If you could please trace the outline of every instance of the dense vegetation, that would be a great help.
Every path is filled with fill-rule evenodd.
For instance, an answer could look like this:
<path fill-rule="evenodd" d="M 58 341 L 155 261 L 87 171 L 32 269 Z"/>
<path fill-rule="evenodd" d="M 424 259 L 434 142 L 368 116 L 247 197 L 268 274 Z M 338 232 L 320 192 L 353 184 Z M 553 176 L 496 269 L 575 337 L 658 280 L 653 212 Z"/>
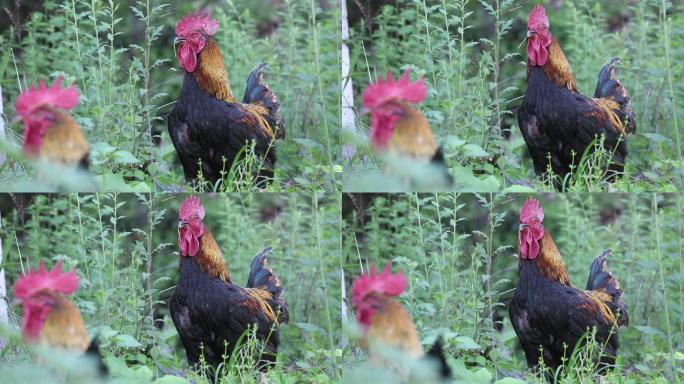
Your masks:
<path fill-rule="evenodd" d="M 509 320 L 507 306 L 517 282 L 517 256 L 518 212 L 527 195 L 481 195 L 480 194 L 355 195 L 345 205 L 343 253 L 346 257 L 346 276 L 355 276 L 372 264 L 384 265 L 391 261 L 395 270 L 403 270 L 409 280 L 409 287 L 401 299 L 411 313 L 425 344 L 429 345 L 437 335 L 444 335 L 458 383 L 489 383 L 493 380 L 544 382 L 527 371 L 525 359 Z M 657 195 L 555 194 L 539 196 L 545 213 L 544 224 L 555 240 L 567 266 L 574 285 L 584 287 L 592 259 L 604 249 L 613 249 L 607 266 L 618 278 L 624 290 L 629 310 L 630 326 L 620 331 L 621 345 L 616 369 L 606 378 L 609 383 L 679 382 L 684 372 L 682 342 L 684 334 L 682 268 L 684 199 L 677 195 Z M 577 357 L 572 363 L 571 375 L 564 382 L 596 382 L 590 366 Z M 349 364 L 358 364 L 361 360 L 350 347 L 344 351 L 343 358 Z"/>
<path fill-rule="evenodd" d="M 182 171 L 166 128 L 166 117 L 179 95 L 183 74 L 178 65 L 174 49 L 174 27 L 178 20 L 197 7 L 210 8 L 221 26 L 216 35 L 236 97 L 241 99 L 247 75 L 258 63 L 269 63 L 265 78 L 280 100 L 286 125 L 286 140 L 278 146 L 279 161 L 277 173 L 271 191 L 311 190 L 316 191 L 337 189 L 339 98 L 338 71 L 329 69 L 338 67 L 338 23 L 334 8 L 322 8 L 318 1 L 286 0 L 263 8 L 250 1 L 175 3 L 159 1 L 36 1 L 24 0 L 15 3 L 23 11 L 12 14 L 15 4 L 6 5 L 15 22 L 0 29 L 0 43 L 5 53 L 0 61 L 0 78 L 6 123 L 10 123 L 14 116 L 14 101 L 21 91 L 43 79 L 51 83 L 59 75 L 78 86 L 82 100 L 72 114 L 82 127 L 91 147 L 91 171 L 101 190 L 134 191 L 174 190 L 187 189 Z M 1 190 L 45 190 L 45 179 L 58 179 L 61 189 L 84 191 L 83 185 L 50 168 L 35 182 L 36 165 L 26 162 L 20 152 L 23 130 L 21 124 L 13 124 L 0 150 L 13 154 L 0 170 Z M 255 190 L 253 179 L 232 175 L 223 190 Z"/>
<path fill-rule="evenodd" d="M 25 195 L 1 195 L 3 264 L 8 281 L 8 297 L 13 297 L 12 287 L 20 273 L 30 267 L 35 268 L 41 259 L 50 267 L 58 260 L 63 260 L 67 268 L 75 267 L 81 280 L 80 288 L 72 298 L 82 313 L 90 335 L 98 335 L 112 378 L 124 382 L 151 382 L 166 375 L 196 378 L 187 365 L 183 348 L 168 311 L 168 300 L 173 293 L 178 274 L 177 220 L 179 207 L 185 196 L 169 195 L 98 194 L 86 195 Z M 266 194 L 202 196 L 207 212 L 205 223 L 214 233 L 236 282 L 245 284 L 252 257 L 265 246 L 273 246 L 274 252 L 269 263 L 283 284 L 290 311 L 290 324 L 281 328 L 282 343 L 278 366 L 269 373 L 268 380 L 282 383 L 329 381 L 326 371 L 335 359 L 333 342 L 340 333 L 340 323 L 333 311 L 333 299 L 339 301 L 339 201 L 334 195 Z M 71 361 L 62 353 L 32 360 L 16 329 L 21 326 L 21 309 L 15 306 L 10 313 L 11 329 L 3 329 L 2 335 L 11 339 L 0 360 L 2 382 L 42 382 L 59 381 L 60 377 L 46 367 L 56 366 L 72 380 L 83 375 L 83 366 L 77 361 Z M 226 379 L 248 382 L 257 380 L 253 365 L 237 359 Z M 167 377 L 163 382 L 182 382 Z"/>
<path fill-rule="evenodd" d="M 426 346 L 442 334 L 456 381 L 489 383 L 494 380 L 543 382 L 528 371 L 505 308 L 517 280 L 517 217 L 524 195 L 418 194 L 345 196 L 340 254 L 340 201 L 330 195 L 255 194 L 204 196 L 207 225 L 213 230 L 237 282 L 244 282 L 251 257 L 265 245 L 276 249 L 271 264 L 285 286 L 292 322 L 284 327 L 278 366 L 267 375 L 274 382 L 332 382 L 362 367 L 365 356 L 358 348 L 352 310 L 339 298 L 348 297 L 351 280 L 370 265 L 392 262 L 394 269 L 406 272 L 410 287 L 400 300 L 408 308 Z M 200 378 L 188 368 L 178 336 L 169 317 L 167 303 L 177 279 L 176 213 L 184 195 L 70 195 L 3 195 L 0 201 L 2 216 L 3 267 L 8 277 L 9 297 L 18 274 L 42 260 L 51 266 L 59 259 L 78 270 L 82 285 L 73 297 L 92 335 L 98 335 L 114 380 L 177 382 Z M 555 239 L 576 285 L 584 283 L 592 257 L 606 248 L 614 251 L 608 265 L 622 283 L 630 311 L 630 327 L 621 330 L 621 348 L 617 368 L 608 378 L 608 382 L 676 382 L 683 373 L 681 350 L 683 289 L 681 278 L 684 199 L 676 195 L 578 195 L 541 195 L 546 227 Z M 2 375 L 12 381 L 60 379 L 47 367 L 56 367 L 68 378 L 84 376 L 83 364 L 51 353 L 31 355 L 16 332 L 22 311 L 16 307 L 11 310 L 10 327 L 0 333 L 11 342 L 2 354 Z M 259 379 L 248 359 L 231 364 L 226 379 L 252 382 Z M 593 382 L 590 366 L 577 359 L 568 382 Z M 376 370 L 365 373 L 376 381 Z"/>
<path fill-rule="evenodd" d="M 517 110 L 526 88 L 525 47 L 526 20 L 533 4 L 525 1 L 453 1 L 395 0 L 396 6 L 379 7 L 370 22 L 360 22 L 352 29 L 350 43 L 353 80 L 356 95 L 360 95 L 368 83 L 392 70 L 396 75 L 408 68 L 412 70 L 414 79 L 419 75 L 424 76 L 429 89 L 428 99 L 420 106 L 443 148 L 459 191 L 495 191 L 508 187 L 510 191 L 553 190 L 551 183 L 543 183 L 535 177 L 531 160 L 517 124 Z M 610 57 L 621 57 L 618 76 L 629 92 L 637 119 L 637 135 L 629 138 L 629 155 L 624 177 L 610 189 L 621 191 L 674 191 L 684 185 L 684 139 L 681 125 L 684 72 L 679 64 L 684 60 L 684 14 L 681 2 L 648 0 L 635 2 L 623 1 L 597 2 L 575 1 L 545 2 L 550 20 L 550 31 L 560 43 L 584 94 L 593 95 L 599 70 Z M 375 155 L 366 146 L 367 119 L 358 119 L 358 135 L 348 135 L 344 140 L 358 144 L 360 150 L 351 160 L 345 176 L 345 190 L 383 191 L 406 190 L 396 179 L 408 175 L 416 179 L 413 187 L 430 192 L 430 179 L 411 169 L 411 164 Z M 574 184 L 566 186 L 571 191 L 600 191 L 609 189 L 601 177 L 600 165 L 605 163 L 605 153 L 586 158 L 583 168 L 576 171 Z M 383 168 L 382 161 L 391 164 L 395 177 L 376 175 Z"/>
<path fill-rule="evenodd" d="M 157 0 L 0 0 L 0 84 L 6 135 L 0 138 L 0 191 L 30 191 L 0 195 L 0 269 L 5 271 L 9 300 L 17 277 L 43 260 L 50 267 L 60 260 L 79 273 L 81 288 L 72 296 L 92 337 L 97 335 L 113 382 L 206 383 L 211 381 L 189 367 L 167 307 L 178 277 L 177 210 L 187 193 L 197 193 L 206 207 L 205 222 L 217 238 L 236 283 L 245 284 L 252 256 L 268 245 L 275 249 L 270 264 L 284 285 L 291 323 L 282 327 L 278 364 L 265 375 L 270 383 L 382 382 L 386 373 L 371 365 L 361 347 L 349 290 L 354 278 L 374 264 L 404 271 L 410 286 L 398 300 L 408 309 L 426 347 L 442 336 L 455 383 L 545 383 L 528 369 L 506 309 L 518 280 L 518 211 L 528 193 L 554 191 L 552 183 L 537 179 L 515 116 L 526 86 L 524 41 L 527 16 L 534 2 L 515 0 L 349 0 L 351 78 L 341 78 L 342 49 L 341 14 L 337 0 L 215 0 L 180 2 Z M 610 383 L 680 383 L 684 373 L 684 195 L 675 193 L 684 188 L 684 69 L 684 1 L 544 1 L 554 37 L 559 40 L 583 92 L 592 95 L 600 66 L 611 57 L 621 57 L 618 75 L 630 94 L 637 119 L 637 134 L 629 139 L 629 155 L 623 177 L 611 186 L 600 177 L 605 150 L 587 158 L 563 193 L 536 194 L 545 211 L 545 225 L 555 239 L 575 285 L 583 288 L 592 259 L 605 248 L 614 251 L 607 264 L 624 288 L 631 324 L 621 331 L 621 349 L 615 370 L 605 379 Z M 247 75 L 258 63 L 268 62 L 265 79 L 281 102 L 287 138 L 276 146 L 279 159 L 273 183 L 258 193 L 200 193 L 188 185 L 167 131 L 166 118 L 178 97 L 183 77 L 174 49 L 174 26 L 181 17 L 198 8 L 211 9 L 220 26 L 216 35 L 236 97 L 241 98 Z M 398 75 L 406 69 L 425 79 L 430 94 L 419 107 L 430 122 L 458 191 L 479 193 L 342 194 L 338 191 L 431 191 L 436 176 L 413 160 L 377 154 L 368 146 L 368 117 L 357 115 L 355 132 L 341 132 L 341 85 L 352 81 L 357 109 L 365 86 L 390 71 Z M 82 128 L 90 146 L 90 175 L 23 158 L 23 125 L 14 121 L 16 97 L 41 79 L 51 83 L 59 76 L 79 87 L 80 103 L 71 113 Z M 8 343 L 0 352 L 0 382 L 97 382 L 81 359 L 25 344 L 19 334 L 23 309 L 11 306 L 9 326 L 0 323 L 0 340 Z M 247 337 L 245 354 L 229 362 L 221 382 L 264 382 L 249 356 L 255 343 Z M 587 348 L 571 359 L 565 383 L 596 383 Z M 254 192 L 258 189 L 249 172 L 236 172 L 216 192 Z M 39 194 L 44 191 L 68 192 L 92 189 L 103 192 L 90 194 Z M 249 169 L 253 157 L 240 166 Z"/>

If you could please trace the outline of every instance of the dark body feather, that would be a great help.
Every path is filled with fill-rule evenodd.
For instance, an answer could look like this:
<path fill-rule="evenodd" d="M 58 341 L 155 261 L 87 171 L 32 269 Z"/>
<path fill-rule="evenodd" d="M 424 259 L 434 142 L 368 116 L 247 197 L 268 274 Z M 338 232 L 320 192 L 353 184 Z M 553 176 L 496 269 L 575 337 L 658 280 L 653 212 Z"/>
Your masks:
<path fill-rule="evenodd" d="M 567 86 L 560 85 L 549 77 L 547 68 L 528 65 L 528 84 L 522 104 L 518 111 L 518 123 L 534 163 L 535 173 L 545 179 L 549 163 L 554 174 L 560 177 L 561 181 L 556 183 L 556 187 L 560 189 L 562 181 L 571 171 L 571 165 L 577 166 L 589 147 L 589 154 L 594 148 L 590 146 L 597 137 L 605 136 L 604 147 L 613 157 L 607 171 L 607 178 L 612 181 L 616 172 L 622 174 L 628 151 L 624 135 L 636 131 L 635 119 L 626 91 L 613 75 L 615 60 L 606 64 L 600 73 L 596 91 L 596 98 L 590 98 Z M 622 128 L 623 121 L 627 125 Z M 610 109 L 607 105 L 615 107 Z"/>
<path fill-rule="evenodd" d="M 85 356 L 91 358 L 96 362 L 96 366 L 100 375 L 104 377 L 108 375 L 109 371 L 107 367 L 104 363 L 104 360 L 100 350 L 99 343 L 97 338 L 93 338 L 89 346 L 85 352 Z"/>
<path fill-rule="evenodd" d="M 439 373 L 439 377 L 445 380 L 453 378 L 452 371 L 447 362 L 444 350 L 443 341 L 441 337 L 439 337 L 432 346 L 427 352 L 425 358 L 432 360 L 435 364 Z"/>
<path fill-rule="evenodd" d="M 538 260 L 522 261 L 519 269 L 520 275 L 518 286 L 509 305 L 509 313 L 512 325 L 520 341 L 530 368 L 537 368 L 541 359 L 545 366 L 554 371 L 563 364 L 561 359 L 570 357 L 582 336 L 590 329 L 596 328 L 595 340 L 605 347 L 600 359 L 600 369 L 604 369 L 608 365 L 614 365 L 619 345 L 617 326 L 627 324 L 627 309 L 622 298 L 622 291 L 614 278 L 610 274 L 610 279 L 602 279 L 608 285 L 592 286 L 599 294 L 605 294 L 607 289 L 610 299 L 604 302 L 611 314 L 607 315 L 599 306 L 593 292 L 585 291 L 549 278 L 539 269 Z M 595 280 L 595 268 L 593 264 L 589 280 Z M 616 324 L 611 320 L 608 316 L 616 316 Z"/>
<path fill-rule="evenodd" d="M 430 162 L 431 165 L 437 167 L 442 170 L 443 170 L 444 174 L 444 178 L 449 188 L 453 188 L 454 181 L 453 178 L 449 172 L 449 169 L 446 163 L 443 152 L 441 147 L 438 147 L 437 150 L 431 159 Z"/>
<path fill-rule="evenodd" d="M 188 364 L 195 366 L 199 363 L 201 350 L 199 346 L 203 345 L 203 353 L 207 363 L 215 368 L 224 361 L 223 354 L 229 360 L 238 341 L 250 326 L 257 326 L 256 337 L 264 343 L 264 351 L 260 358 L 259 368 L 264 369 L 271 363 L 276 362 L 276 354 L 279 344 L 278 322 L 273 321 L 263 310 L 259 303 L 249 291 L 230 282 L 225 282 L 219 278 L 213 278 L 203 271 L 196 258 L 186 257 L 181 263 L 179 280 L 174 294 L 170 301 L 170 310 L 173 321 L 180 335 L 187 354 Z M 263 271 L 264 263 L 257 266 L 253 264 L 250 279 L 253 285 L 247 288 L 264 289 L 272 294 L 265 302 L 279 314 L 279 323 L 287 322 L 287 307 L 283 298 L 283 290 L 272 271 Z M 255 258 L 265 257 L 262 253 Z"/>
<path fill-rule="evenodd" d="M 269 123 L 275 132 L 275 138 L 282 138 L 284 134 L 283 122 L 280 116 L 280 107 L 274 96 L 262 81 L 262 72 L 265 65 L 260 65 L 250 74 L 244 99 L 246 103 L 254 103 L 268 111 L 266 115 L 258 117 L 242 103 L 225 101 L 215 97 L 202 90 L 194 73 L 186 73 L 184 79 L 179 100 L 168 117 L 168 130 L 183 167 L 186 180 L 196 180 L 201 170 L 204 179 L 213 183 L 222 178 L 221 172 L 228 173 L 239 154 L 251 141 L 255 142 L 254 152 L 262 161 L 256 183 L 262 187 L 273 175 L 273 170 L 277 160 L 273 136 L 262 127 L 263 122 Z"/>

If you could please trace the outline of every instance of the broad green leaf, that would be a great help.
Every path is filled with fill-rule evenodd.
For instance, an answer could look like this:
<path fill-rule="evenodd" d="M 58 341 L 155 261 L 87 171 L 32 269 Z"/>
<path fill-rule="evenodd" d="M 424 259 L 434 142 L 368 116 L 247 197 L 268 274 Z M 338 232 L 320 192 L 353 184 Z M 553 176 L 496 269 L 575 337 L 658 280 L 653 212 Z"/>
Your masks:
<path fill-rule="evenodd" d="M 191 382 L 186 379 L 181 377 L 169 375 L 167 375 L 163 377 L 158 379 L 153 382 L 155 384 L 184 384 L 189 383 Z"/>
<path fill-rule="evenodd" d="M 142 347 L 142 344 L 137 341 L 134 337 L 127 334 L 120 334 L 113 337 L 112 339 L 115 345 L 119 347 L 126 348 L 137 348 Z"/>
<path fill-rule="evenodd" d="M 118 164 L 135 164 L 140 162 L 133 154 L 127 151 L 123 150 L 119 150 L 113 153 L 114 162 Z"/>

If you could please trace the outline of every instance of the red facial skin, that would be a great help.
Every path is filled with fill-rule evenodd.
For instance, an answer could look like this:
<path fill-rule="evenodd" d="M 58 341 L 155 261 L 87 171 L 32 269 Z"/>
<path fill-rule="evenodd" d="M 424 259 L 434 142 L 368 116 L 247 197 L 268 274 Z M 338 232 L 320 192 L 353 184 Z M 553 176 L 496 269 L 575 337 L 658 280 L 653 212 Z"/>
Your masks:
<path fill-rule="evenodd" d="M 196 256 L 199 250 L 199 239 L 204 232 L 204 225 L 201 219 L 197 215 L 193 215 L 187 220 L 180 219 L 178 233 L 178 241 L 182 256 L 188 256 L 192 257 Z"/>
<path fill-rule="evenodd" d="M 540 252 L 540 246 L 539 242 L 544 235 L 545 231 L 542 224 L 544 217 L 544 212 L 537 200 L 531 198 L 526 200 L 520 212 L 520 219 L 519 242 L 520 258 L 533 260 L 539 256 Z"/>
<path fill-rule="evenodd" d="M 74 270 L 62 274 L 61 269 L 62 264 L 60 260 L 50 271 L 46 270 L 42 261 L 38 270 L 31 270 L 26 274 L 21 276 L 17 281 L 15 285 L 15 301 L 23 305 L 24 313 L 22 328 L 22 334 L 30 340 L 36 340 L 49 313 L 55 304 L 56 295 L 67 295 L 71 294 L 77 290 L 79 285 L 79 279 Z"/>
<path fill-rule="evenodd" d="M 373 317 L 382 304 L 381 301 L 386 297 L 396 297 L 402 294 L 408 285 L 406 279 L 401 271 L 393 275 L 391 273 L 391 267 L 388 263 L 383 272 L 378 274 L 375 266 L 372 266 L 368 275 L 363 275 L 356 278 L 352 286 L 352 302 L 357 312 L 357 318 L 359 323 L 366 329 L 371 325 Z"/>
<path fill-rule="evenodd" d="M 198 60 L 197 56 L 205 47 L 208 36 L 213 36 L 217 31 L 219 26 L 217 21 L 211 18 L 211 11 L 202 11 L 196 10 L 193 14 L 192 12 L 180 20 L 176 26 L 176 41 L 181 43 L 178 53 L 179 63 L 186 72 L 191 73 L 196 69 Z"/>
<path fill-rule="evenodd" d="M 38 294 L 22 301 L 24 313 L 23 311 L 22 335 L 28 340 L 33 341 L 37 340 L 43 327 L 43 325 L 48 315 L 53 308 L 54 302 L 52 298 L 45 294 Z"/>
<path fill-rule="evenodd" d="M 197 63 L 197 55 L 204 49 L 206 42 L 206 36 L 198 31 L 194 31 L 185 37 L 177 37 L 181 43 L 178 53 L 179 64 L 186 72 L 191 73 L 195 70 Z"/>
<path fill-rule="evenodd" d="M 45 108 L 41 108 L 23 119 L 24 123 L 24 146 L 23 146 L 25 153 L 32 155 L 37 154 L 43 142 L 45 134 L 48 129 L 56 120 L 56 118 L 53 112 Z"/>
<path fill-rule="evenodd" d="M 178 230 L 178 241 L 182 256 L 188 256 L 192 257 L 196 256 L 199 250 L 199 239 L 204 232 L 204 227 L 203 220 L 205 213 L 204 207 L 198 197 L 194 196 L 189 196 L 182 204 L 180 208 Z"/>
<path fill-rule="evenodd" d="M 391 71 L 388 71 L 386 79 L 379 78 L 375 83 L 369 85 L 363 93 L 363 105 L 371 114 L 371 144 L 377 149 L 382 149 L 388 146 L 391 140 L 395 125 L 406 113 L 403 103 L 415 105 L 424 101 L 427 97 L 427 88 L 422 77 L 413 83 L 410 79 L 410 71 L 406 70 L 400 79 L 395 80 Z"/>
<path fill-rule="evenodd" d="M 525 224 L 521 222 L 521 229 L 519 233 L 519 242 L 520 256 L 524 259 L 528 259 L 532 260 L 538 257 L 540 250 L 539 242 L 544 234 L 544 228 L 540 221 L 534 220 Z"/>
<path fill-rule="evenodd" d="M 18 117 L 22 119 L 24 124 L 24 150 L 26 154 L 33 155 L 37 154 L 43 142 L 46 132 L 58 119 L 57 111 L 60 110 L 68 111 L 76 107 L 79 101 L 80 95 L 78 91 L 74 85 L 63 88 L 61 86 L 62 78 L 58 77 L 52 86 L 46 86 L 45 82 L 41 80 L 37 87 L 32 85 L 27 89 L 17 98 L 16 105 L 16 110 Z"/>
<path fill-rule="evenodd" d="M 358 322 L 366 329 L 370 327 L 373 319 L 377 311 L 381 305 L 381 300 L 376 294 L 370 294 L 361 301 L 356 305 L 357 317 Z"/>
<path fill-rule="evenodd" d="M 552 36 L 549 30 L 549 22 L 543 7 L 540 5 L 537 5 L 530 14 L 528 19 L 527 46 L 528 57 L 531 65 L 536 66 L 541 66 L 545 65 L 548 59 L 548 52 L 547 48 L 551 45 L 552 40 Z"/>
<path fill-rule="evenodd" d="M 382 149 L 388 146 L 388 145 L 391 140 L 395 125 L 404 115 L 405 112 L 403 108 L 394 101 L 389 101 L 376 108 L 371 111 L 371 144 L 377 149 Z"/>

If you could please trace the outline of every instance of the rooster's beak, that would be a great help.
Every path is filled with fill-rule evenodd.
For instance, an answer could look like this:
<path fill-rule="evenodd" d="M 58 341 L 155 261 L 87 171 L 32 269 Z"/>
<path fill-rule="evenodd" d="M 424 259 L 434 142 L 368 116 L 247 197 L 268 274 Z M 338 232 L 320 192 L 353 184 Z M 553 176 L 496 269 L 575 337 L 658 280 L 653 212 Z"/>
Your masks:
<path fill-rule="evenodd" d="M 523 231 L 521 230 L 528 228 L 528 225 L 526 224 L 521 223 L 520 225 L 519 223 L 519 231 Z"/>
<path fill-rule="evenodd" d="M 23 122 L 23 118 L 20 116 L 16 116 L 13 120 L 12 118 L 11 124 L 19 124 L 17 123 Z"/>
<path fill-rule="evenodd" d="M 529 38 L 534 36 L 537 34 L 533 31 L 529 30 L 527 32 L 526 38 Z"/>
<path fill-rule="evenodd" d="M 179 220 L 178 225 L 178 229 L 180 229 L 184 228 L 188 225 L 187 221 L 183 220 Z"/>
<path fill-rule="evenodd" d="M 21 300 L 15 297 L 16 298 L 13 298 L 10 304 L 13 306 L 17 306 L 17 305 L 21 304 Z"/>
<path fill-rule="evenodd" d="M 370 112 L 370 110 L 364 107 L 361 107 L 358 111 L 359 115 L 362 116 L 368 115 Z"/>

